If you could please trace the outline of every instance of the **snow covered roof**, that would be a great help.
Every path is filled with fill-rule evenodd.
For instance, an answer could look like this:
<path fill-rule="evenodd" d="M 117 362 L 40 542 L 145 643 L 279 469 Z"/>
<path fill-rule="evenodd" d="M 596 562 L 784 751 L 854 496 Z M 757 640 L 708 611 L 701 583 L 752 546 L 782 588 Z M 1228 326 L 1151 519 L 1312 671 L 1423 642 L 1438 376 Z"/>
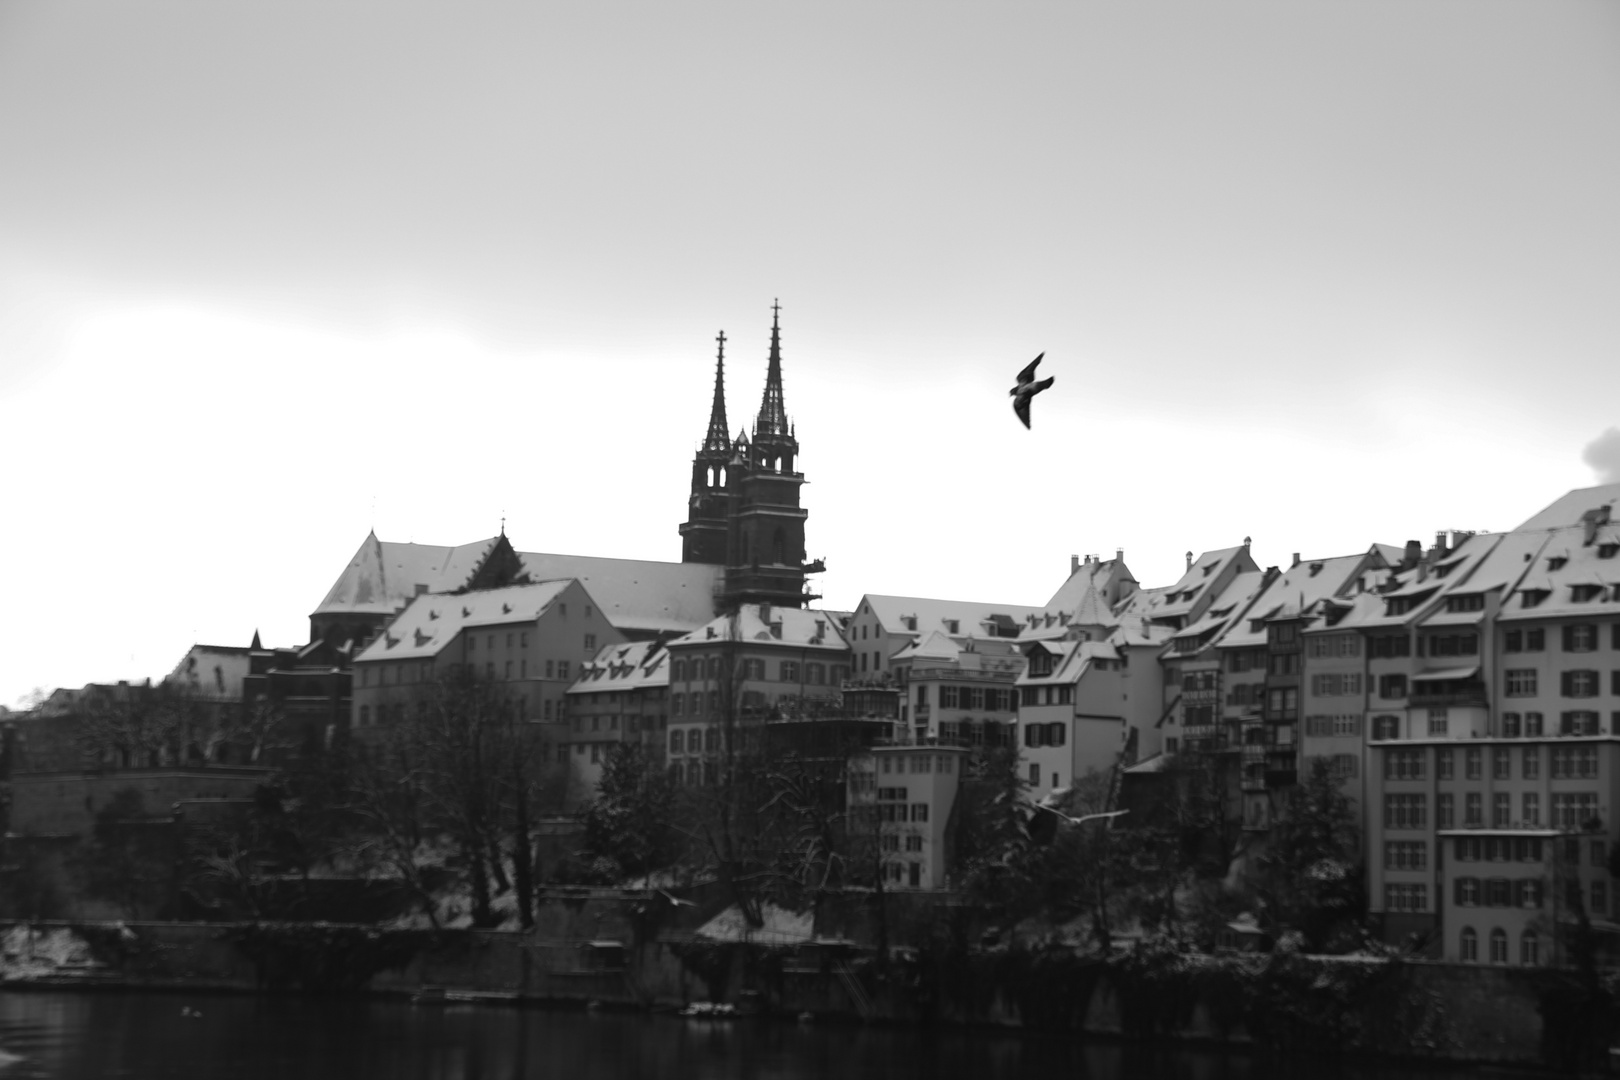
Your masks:
<path fill-rule="evenodd" d="M 924 634 L 937 629 L 955 637 L 978 636 L 1001 636 L 987 632 L 983 624 L 994 623 L 1006 626 L 1026 624 L 1029 618 L 1040 613 L 1041 609 L 1032 606 L 872 594 L 865 594 L 860 606 L 870 610 L 888 635 Z"/>
<path fill-rule="evenodd" d="M 1318 601 L 1338 595 L 1364 566 L 1373 553 L 1364 552 L 1359 554 L 1300 562 L 1273 580 L 1241 620 L 1228 631 L 1217 644 L 1222 648 L 1251 647 L 1265 644 L 1267 637 L 1266 622 L 1270 620 L 1304 617 Z"/>
<path fill-rule="evenodd" d="M 667 686 L 669 681 L 668 652 L 659 642 L 642 641 L 606 646 L 583 665 L 573 685 L 568 690 L 569 694 L 628 691 Z"/>
<path fill-rule="evenodd" d="M 1608 507 L 1610 520 L 1620 522 L 1620 482 L 1570 491 L 1520 525 L 1515 531 L 1554 529 L 1578 525 L 1587 511 Z"/>
<path fill-rule="evenodd" d="M 935 629 L 911 644 L 903 648 L 892 657 L 894 661 L 919 659 L 953 661 L 960 655 L 961 649 L 949 636 Z"/>
<path fill-rule="evenodd" d="M 746 642 L 759 642 L 817 648 L 841 652 L 848 648 L 833 617 L 828 612 L 753 603 L 740 605 L 734 627 L 731 616 L 721 616 L 685 635 L 668 642 L 671 648 L 720 640 L 736 640 Z M 762 617 L 769 606 L 768 619 Z"/>
<path fill-rule="evenodd" d="M 520 552 L 518 556 L 531 581 L 579 579 L 612 624 L 622 630 L 690 630 L 714 617 L 714 596 L 723 581 L 723 568 L 712 565 Z M 368 535 L 313 614 L 349 613 L 392 614 L 420 593 L 448 593 L 464 587 L 501 537 L 451 547 L 382 541 L 373 532 Z"/>
<path fill-rule="evenodd" d="M 1514 595 L 1503 607 L 1498 618 L 1506 621 L 1580 615 L 1602 615 L 1613 608 L 1594 610 L 1596 604 L 1609 604 L 1620 597 L 1620 528 L 1600 526 L 1593 531 L 1591 544 L 1586 542 L 1587 530 L 1581 525 L 1540 534 L 1546 539 L 1522 564 L 1525 573 L 1513 586 Z"/>
<path fill-rule="evenodd" d="M 199 698 L 241 701 L 244 678 L 250 673 L 249 647 L 194 645 L 163 682 L 186 687 Z"/>
<path fill-rule="evenodd" d="M 576 582 L 569 580 L 476 591 L 458 595 L 429 594 L 416 597 L 382 634 L 368 645 L 356 658 L 357 662 L 435 657 L 465 628 L 516 624 L 534 622 Z"/>

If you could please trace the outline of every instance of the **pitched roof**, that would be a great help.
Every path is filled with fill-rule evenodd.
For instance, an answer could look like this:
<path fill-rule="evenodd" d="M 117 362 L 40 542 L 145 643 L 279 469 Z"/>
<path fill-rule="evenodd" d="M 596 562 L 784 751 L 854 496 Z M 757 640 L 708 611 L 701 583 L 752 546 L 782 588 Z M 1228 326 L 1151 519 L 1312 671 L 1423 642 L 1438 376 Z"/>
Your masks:
<path fill-rule="evenodd" d="M 1048 611 L 1067 611 L 1075 609 L 1082 601 L 1088 589 L 1096 588 L 1106 593 L 1111 589 L 1117 594 L 1120 585 L 1126 582 L 1135 585 L 1135 580 L 1121 558 L 1089 561 L 1079 565 L 1043 606 Z"/>
<path fill-rule="evenodd" d="M 243 680 L 251 671 L 248 647 L 194 645 L 180 661 L 164 682 L 185 687 L 201 698 L 238 701 L 242 699 Z"/>
<path fill-rule="evenodd" d="M 576 582 L 565 580 L 479 591 L 458 595 L 431 594 L 415 597 L 382 635 L 373 641 L 354 659 L 358 662 L 436 657 L 464 628 L 506 625 L 534 622 Z"/>
<path fill-rule="evenodd" d="M 518 555 L 531 581 L 579 579 L 608 619 L 617 629 L 687 631 L 714 617 L 714 597 L 723 579 L 723 568 L 709 564 L 677 563 L 522 552 Z M 449 593 L 466 586 L 500 537 L 452 547 L 381 541 L 371 532 L 313 614 L 347 613 L 392 614 L 408 604 L 419 592 Z"/>
<path fill-rule="evenodd" d="M 1006 616 L 1012 623 L 1023 624 L 1032 616 L 1039 614 L 1041 609 L 1030 606 L 872 594 L 865 594 L 861 602 L 869 607 L 886 633 L 891 635 L 924 634 L 933 630 L 939 630 L 957 637 L 990 636 L 981 624 L 993 622 L 996 615 Z M 916 618 L 915 630 L 908 626 L 903 620 L 908 617 Z M 958 628 L 952 632 L 949 624 L 954 621 Z"/>
<path fill-rule="evenodd" d="M 668 643 L 670 648 L 721 640 L 775 643 L 840 651 L 848 649 L 832 614 L 819 610 L 770 606 L 769 624 L 762 617 L 762 604 L 742 604 L 737 612 L 735 628 L 731 616 L 720 616 L 691 632 Z M 780 626 L 780 636 L 772 631 L 775 626 Z"/>
<path fill-rule="evenodd" d="M 1346 587 L 1373 552 L 1364 552 L 1353 555 L 1302 561 L 1276 577 L 1249 609 L 1244 618 L 1218 641 L 1218 647 L 1250 647 L 1264 644 L 1268 636 L 1263 622 L 1270 620 L 1303 617 L 1318 601 L 1335 596 Z"/>
<path fill-rule="evenodd" d="M 1564 495 L 1520 525 L 1515 531 L 1561 528 L 1580 524 L 1583 516 L 1587 511 L 1607 506 L 1611 520 L 1620 521 L 1620 482 L 1573 490 Z"/>
<path fill-rule="evenodd" d="M 582 666 L 577 679 L 567 692 L 573 694 L 615 691 L 628 691 L 667 686 L 669 681 L 668 652 L 659 641 L 643 641 L 606 646 Z"/>
<path fill-rule="evenodd" d="M 1518 599 L 1504 605 L 1498 618 L 1509 621 L 1557 616 L 1602 615 L 1612 612 L 1611 602 L 1620 596 L 1620 526 L 1601 526 L 1595 532 L 1592 543 L 1586 543 L 1586 531 L 1581 525 L 1541 534 L 1545 542 L 1534 551 L 1522 577 L 1513 586 Z M 1577 590 L 1596 594 L 1577 600 Z M 1527 596 L 1535 602 L 1525 607 Z M 1595 609 L 1596 603 L 1607 606 Z"/>

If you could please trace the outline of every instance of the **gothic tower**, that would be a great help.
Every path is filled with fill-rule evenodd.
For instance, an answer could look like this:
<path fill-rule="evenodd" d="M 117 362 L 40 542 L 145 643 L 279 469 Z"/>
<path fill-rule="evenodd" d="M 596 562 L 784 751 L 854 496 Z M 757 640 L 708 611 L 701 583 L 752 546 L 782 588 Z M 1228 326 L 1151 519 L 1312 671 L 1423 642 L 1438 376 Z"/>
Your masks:
<path fill-rule="evenodd" d="M 706 436 L 694 458 L 688 520 L 679 529 L 682 539 L 682 562 L 725 565 L 727 561 L 727 530 L 729 496 L 726 491 L 727 477 L 732 455 L 725 408 L 724 385 L 724 352 L 725 336 L 723 330 L 717 335 L 718 352 L 713 402 Z"/>
<path fill-rule="evenodd" d="M 725 600 L 728 607 L 747 602 L 763 602 L 799 608 L 806 602 L 805 575 L 820 569 L 805 564 L 805 524 L 808 512 L 800 507 L 800 491 L 805 477 L 793 468 L 799 449 L 793 426 L 786 415 L 782 382 L 779 304 L 773 303 L 773 322 L 765 390 L 751 439 L 741 434 L 733 445 L 725 486 L 728 494 Z"/>

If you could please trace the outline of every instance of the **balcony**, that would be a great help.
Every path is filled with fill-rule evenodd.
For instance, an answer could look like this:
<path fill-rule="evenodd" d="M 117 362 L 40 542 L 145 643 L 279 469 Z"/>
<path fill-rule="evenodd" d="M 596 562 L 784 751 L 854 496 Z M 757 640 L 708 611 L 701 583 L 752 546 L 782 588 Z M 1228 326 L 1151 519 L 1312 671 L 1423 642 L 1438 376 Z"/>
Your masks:
<path fill-rule="evenodd" d="M 1411 707 L 1437 707 L 1464 706 L 1483 707 L 1487 705 L 1487 697 L 1483 685 L 1475 688 L 1455 690 L 1438 690 L 1434 692 L 1423 692 L 1415 688 L 1408 699 Z"/>

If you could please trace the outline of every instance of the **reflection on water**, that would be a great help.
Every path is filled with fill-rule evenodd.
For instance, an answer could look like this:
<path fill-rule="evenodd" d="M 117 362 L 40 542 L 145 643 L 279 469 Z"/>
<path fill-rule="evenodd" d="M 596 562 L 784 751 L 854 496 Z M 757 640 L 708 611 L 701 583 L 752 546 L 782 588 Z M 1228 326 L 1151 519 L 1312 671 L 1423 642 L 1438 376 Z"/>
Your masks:
<path fill-rule="evenodd" d="M 461 1006 L 431 1008 L 390 1001 L 325 1001 L 186 994 L 0 992 L 0 1051 L 20 1059 L 0 1067 L 0 1080 L 42 1077 L 149 1080 L 313 1080 L 385 1077 L 403 1080 L 487 1080 L 685 1077 L 712 1080 L 967 1078 L 1061 1077 L 1065 1080 L 1271 1080 L 1304 1075 L 1353 1080 L 1400 1080 L 1400 1071 L 1341 1069 L 1320 1061 L 1271 1067 L 1246 1055 L 1081 1042 L 1067 1037 L 984 1032 L 797 1025 L 761 1020 L 699 1020 L 674 1017 Z M 1428 1072 L 1424 1080 L 1459 1080 L 1467 1074 Z"/>

